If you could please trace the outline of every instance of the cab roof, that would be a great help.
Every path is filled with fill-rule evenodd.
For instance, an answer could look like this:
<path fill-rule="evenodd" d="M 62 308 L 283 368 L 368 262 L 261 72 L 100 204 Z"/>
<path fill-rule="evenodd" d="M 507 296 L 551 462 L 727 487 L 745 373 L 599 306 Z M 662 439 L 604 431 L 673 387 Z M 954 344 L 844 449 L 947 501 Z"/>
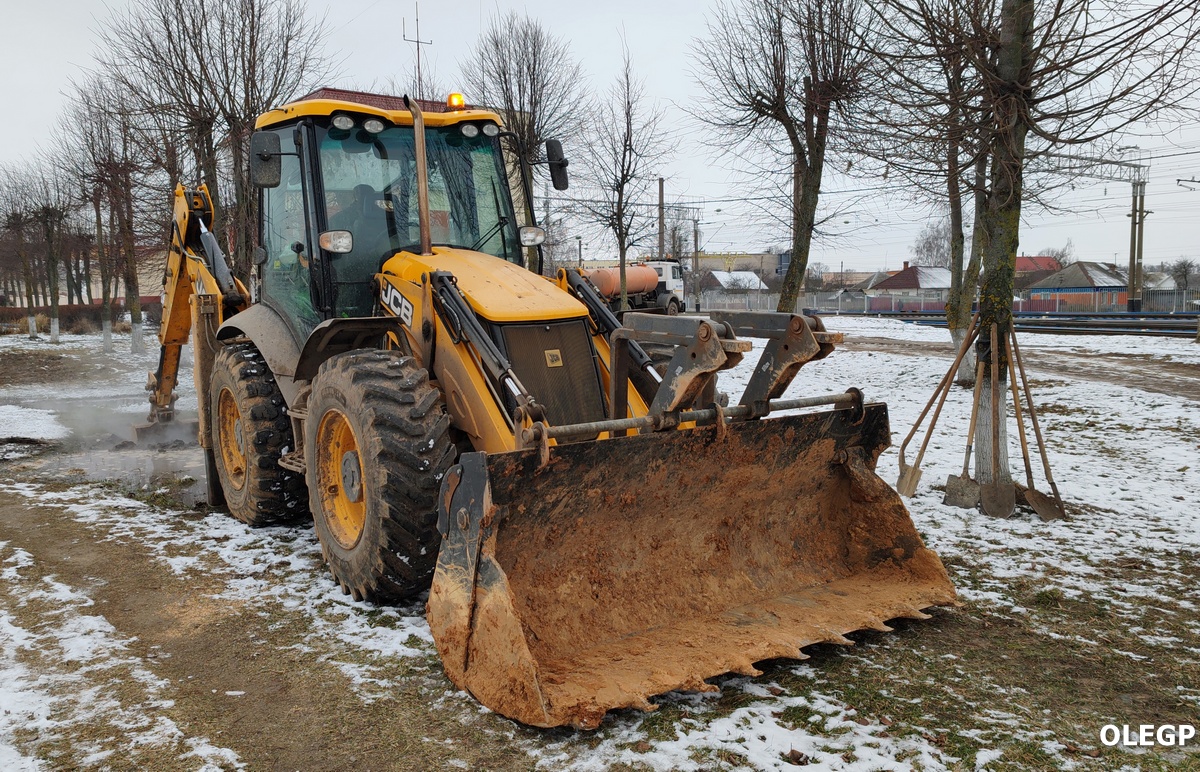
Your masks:
<path fill-rule="evenodd" d="M 395 125 L 412 126 L 412 115 L 404 106 L 402 97 L 326 87 L 317 90 L 281 107 L 269 111 L 259 116 L 255 125 L 256 129 L 268 128 L 291 122 L 303 117 L 324 117 L 339 112 L 345 112 L 380 117 Z M 489 120 L 503 126 L 500 116 L 494 112 L 469 106 L 465 109 L 451 110 L 445 103 L 428 100 L 416 100 L 423 112 L 426 125 L 437 127 L 468 121 Z"/>

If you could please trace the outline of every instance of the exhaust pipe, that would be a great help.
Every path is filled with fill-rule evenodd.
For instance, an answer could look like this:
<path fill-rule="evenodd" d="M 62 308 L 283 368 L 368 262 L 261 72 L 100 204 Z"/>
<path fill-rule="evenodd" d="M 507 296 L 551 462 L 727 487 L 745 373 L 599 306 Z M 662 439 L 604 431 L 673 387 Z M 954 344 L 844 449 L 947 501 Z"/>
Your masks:
<path fill-rule="evenodd" d="M 423 114 L 416 100 L 404 95 L 403 100 L 413 117 L 417 187 L 417 196 L 421 255 L 432 255 L 431 232 L 428 196 L 428 172 Z"/>

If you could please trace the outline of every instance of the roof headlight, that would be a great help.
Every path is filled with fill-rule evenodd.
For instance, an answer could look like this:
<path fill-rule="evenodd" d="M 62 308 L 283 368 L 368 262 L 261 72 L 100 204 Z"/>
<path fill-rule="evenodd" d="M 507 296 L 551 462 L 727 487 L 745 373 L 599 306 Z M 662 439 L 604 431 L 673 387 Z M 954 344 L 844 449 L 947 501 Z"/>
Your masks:
<path fill-rule="evenodd" d="M 460 130 L 463 136 L 469 138 L 476 138 L 479 134 L 480 130 L 478 125 L 471 123 L 465 123 L 461 125 Z"/>
<path fill-rule="evenodd" d="M 332 121 L 332 125 L 339 130 L 349 130 L 353 128 L 355 124 L 353 118 L 348 115 L 342 114 L 333 116 Z"/>
<path fill-rule="evenodd" d="M 368 132 L 372 134 L 378 134 L 384 130 L 385 126 L 382 120 L 375 118 L 371 118 L 363 121 L 363 128 Z"/>
<path fill-rule="evenodd" d="M 495 123 L 485 123 L 482 127 L 482 131 L 485 136 L 492 138 L 498 136 L 500 129 Z"/>

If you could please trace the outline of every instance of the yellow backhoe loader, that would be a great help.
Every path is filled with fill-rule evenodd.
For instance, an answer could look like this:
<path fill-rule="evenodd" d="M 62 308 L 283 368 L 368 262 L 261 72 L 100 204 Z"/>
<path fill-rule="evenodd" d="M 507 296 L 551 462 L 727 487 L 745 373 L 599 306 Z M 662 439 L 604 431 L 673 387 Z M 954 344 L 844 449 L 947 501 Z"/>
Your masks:
<path fill-rule="evenodd" d="M 923 544 L 898 496 L 873 470 L 890 437 L 886 405 L 865 403 L 860 392 L 783 398 L 802 364 L 826 357 L 841 339 L 813 316 L 766 313 L 616 316 L 578 270 L 544 279 L 525 257 L 545 236 L 537 226 L 520 227 L 509 178 L 529 197 L 528 165 L 506 163 L 499 116 L 458 106 L 426 111 L 405 97 L 400 110 L 376 100 L 345 101 L 318 94 L 261 115 L 251 139 L 250 176 L 260 192 L 260 230 L 250 290 L 232 275 L 215 238 L 207 190 L 177 190 L 158 370 L 150 379 L 152 429 L 172 424 L 180 347 L 191 339 L 210 498 L 251 526 L 311 512 L 325 560 L 345 593 L 382 602 L 428 593 L 427 617 L 447 674 L 489 708 L 530 725 L 594 728 L 611 708 L 654 708 L 649 697 L 675 689 L 713 691 L 705 680 L 729 671 L 755 674 L 755 661 L 800 655 L 800 648 L 907 616 L 956 599 L 943 565 Z M 723 406 L 714 399 L 717 375 L 751 352 L 750 336 L 767 341 L 739 403 Z M 552 140 L 545 153 L 555 187 L 566 188 L 566 159 Z M 641 345 L 673 351 L 661 377 Z"/>

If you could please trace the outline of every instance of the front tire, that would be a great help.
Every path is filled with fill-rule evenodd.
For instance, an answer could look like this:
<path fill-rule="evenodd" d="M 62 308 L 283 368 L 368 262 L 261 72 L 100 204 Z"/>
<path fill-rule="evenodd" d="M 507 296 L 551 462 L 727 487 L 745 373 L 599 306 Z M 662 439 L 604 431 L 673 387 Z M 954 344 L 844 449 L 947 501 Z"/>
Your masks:
<path fill-rule="evenodd" d="M 436 528 L 436 500 L 442 478 L 458 456 L 450 438 L 450 423 L 440 392 L 429 383 L 428 374 L 413 358 L 393 351 L 361 350 L 335 356 L 323 363 L 314 381 L 305 428 L 305 454 L 311 507 L 324 558 L 343 590 L 358 600 L 393 601 L 411 597 L 429 588 L 441 540 Z"/>
<path fill-rule="evenodd" d="M 209 393 L 214 470 L 221 485 L 229 512 L 236 518 L 252 526 L 268 525 L 300 515 L 306 511 L 306 492 L 303 476 L 279 466 L 278 462 L 283 453 L 295 445 L 284 399 L 267 364 L 253 343 L 242 341 L 222 346 L 214 356 Z"/>

